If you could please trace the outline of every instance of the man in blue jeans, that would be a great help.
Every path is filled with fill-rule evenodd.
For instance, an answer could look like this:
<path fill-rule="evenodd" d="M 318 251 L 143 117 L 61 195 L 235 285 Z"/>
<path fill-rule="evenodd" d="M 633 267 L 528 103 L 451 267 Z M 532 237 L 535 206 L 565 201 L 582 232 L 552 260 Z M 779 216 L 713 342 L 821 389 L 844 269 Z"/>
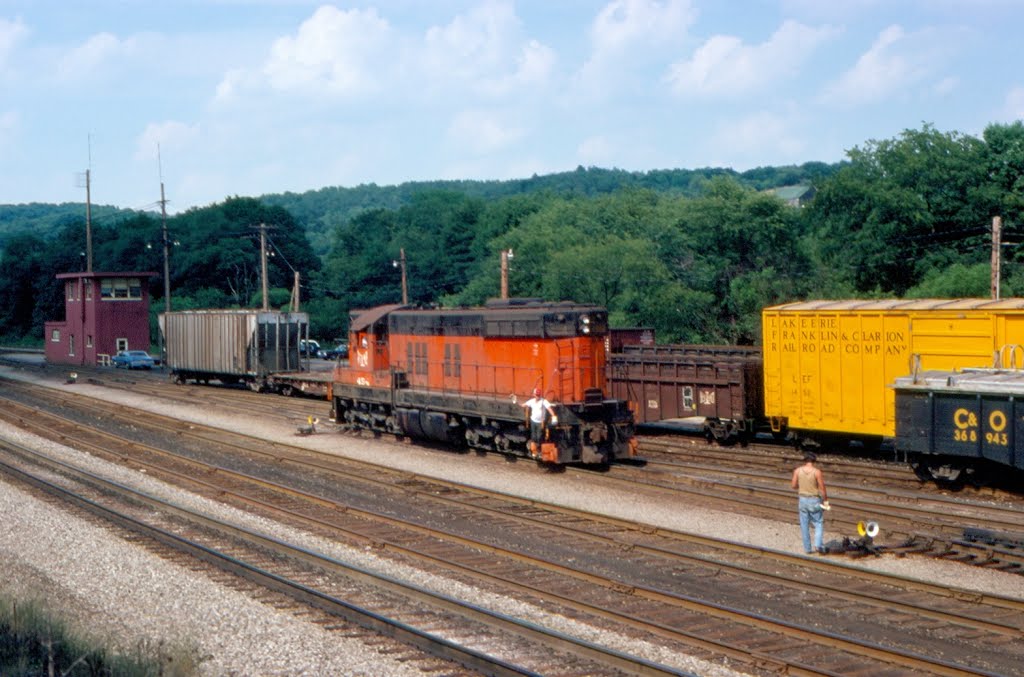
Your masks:
<path fill-rule="evenodd" d="M 828 498 L 822 471 L 814 465 L 817 456 L 810 451 L 804 454 L 804 463 L 793 471 L 791 487 L 798 490 L 799 497 L 798 502 L 799 519 L 804 549 L 808 555 L 812 552 L 809 530 L 810 524 L 814 525 L 814 546 L 813 551 L 820 554 L 824 553 L 823 544 L 823 511 L 828 508 Z"/>

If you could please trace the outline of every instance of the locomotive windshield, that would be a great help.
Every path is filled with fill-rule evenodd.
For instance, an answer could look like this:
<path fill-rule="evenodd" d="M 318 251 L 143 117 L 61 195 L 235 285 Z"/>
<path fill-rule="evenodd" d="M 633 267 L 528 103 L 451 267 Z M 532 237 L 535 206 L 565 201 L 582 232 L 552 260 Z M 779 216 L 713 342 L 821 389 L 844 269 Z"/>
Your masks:
<path fill-rule="evenodd" d="M 551 337 L 586 336 L 604 336 L 607 332 L 607 313 L 602 310 L 588 310 L 582 311 L 559 312 L 544 314 L 544 325 L 545 335 Z"/>

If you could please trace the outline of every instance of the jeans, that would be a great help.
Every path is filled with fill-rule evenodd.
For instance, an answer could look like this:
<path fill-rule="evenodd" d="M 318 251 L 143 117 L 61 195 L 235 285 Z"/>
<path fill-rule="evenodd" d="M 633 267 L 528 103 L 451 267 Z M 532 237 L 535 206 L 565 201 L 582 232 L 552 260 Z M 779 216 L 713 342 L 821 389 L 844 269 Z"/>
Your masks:
<path fill-rule="evenodd" d="M 800 526 L 804 549 L 807 554 L 812 552 L 809 528 L 812 523 L 814 527 L 814 551 L 820 551 L 823 546 L 823 511 L 820 497 L 800 496 L 798 505 Z"/>
<path fill-rule="evenodd" d="M 530 425 L 531 441 L 538 443 L 542 443 L 544 440 L 544 426 L 543 422 L 535 422 L 531 420 Z"/>

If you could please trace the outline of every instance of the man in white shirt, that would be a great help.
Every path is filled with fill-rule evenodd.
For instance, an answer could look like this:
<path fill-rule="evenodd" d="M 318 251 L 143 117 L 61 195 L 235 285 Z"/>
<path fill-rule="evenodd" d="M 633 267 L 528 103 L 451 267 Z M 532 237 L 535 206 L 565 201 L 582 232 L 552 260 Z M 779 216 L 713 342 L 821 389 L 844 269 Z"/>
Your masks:
<path fill-rule="evenodd" d="M 533 393 L 533 397 L 522 404 L 523 407 L 529 410 L 531 442 L 529 446 L 531 456 L 536 457 L 540 451 L 540 446 L 543 441 L 545 412 L 550 413 L 552 426 L 557 424 L 557 417 L 551 403 L 543 397 L 541 389 L 537 387 Z"/>

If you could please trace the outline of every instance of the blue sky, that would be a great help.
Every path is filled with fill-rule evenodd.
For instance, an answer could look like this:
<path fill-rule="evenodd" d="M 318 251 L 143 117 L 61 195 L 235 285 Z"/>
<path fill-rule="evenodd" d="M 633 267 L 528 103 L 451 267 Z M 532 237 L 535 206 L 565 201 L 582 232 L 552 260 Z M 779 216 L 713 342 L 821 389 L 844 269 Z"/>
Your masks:
<path fill-rule="evenodd" d="M 91 169 L 93 202 L 150 209 L 158 200 L 161 173 L 172 213 L 232 196 L 433 179 L 507 179 L 594 166 L 638 170 L 721 166 L 744 170 L 759 166 L 839 161 L 851 147 L 932 123 L 940 130 L 979 135 L 988 124 L 1024 119 L 1024 0 L 373 0 L 327 4 L 297 0 L 0 0 L 0 204 L 85 201 L 83 171 Z"/>

